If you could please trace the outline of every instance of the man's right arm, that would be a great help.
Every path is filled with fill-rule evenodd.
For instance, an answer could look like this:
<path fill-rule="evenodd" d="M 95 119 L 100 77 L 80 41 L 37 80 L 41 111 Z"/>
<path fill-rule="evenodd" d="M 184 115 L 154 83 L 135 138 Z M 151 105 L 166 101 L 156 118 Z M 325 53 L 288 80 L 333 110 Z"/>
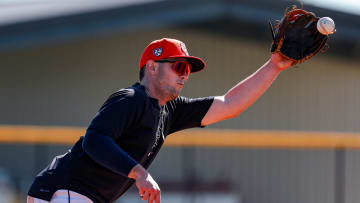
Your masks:
<path fill-rule="evenodd" d="M 120 146 L 115 143 L 115 139 L 121 139 L 121 135 L 135 123 L 141 115 L 139 111 L 138 105 L 140 105 L 139 100 L 130 94 L 123 96 L 101 108 L 92 121 L 88 128 L 82 144 L 84 151 L 95 161 L 101 165 L 121 175 L 134 179 L 141 195 L 143 195 L 143 199 L 148 201 L 148 203 L 157 202 L 155 203 L 160 203 L 160 190 L 157 184 L 146 170 L 124 150 Z"/>

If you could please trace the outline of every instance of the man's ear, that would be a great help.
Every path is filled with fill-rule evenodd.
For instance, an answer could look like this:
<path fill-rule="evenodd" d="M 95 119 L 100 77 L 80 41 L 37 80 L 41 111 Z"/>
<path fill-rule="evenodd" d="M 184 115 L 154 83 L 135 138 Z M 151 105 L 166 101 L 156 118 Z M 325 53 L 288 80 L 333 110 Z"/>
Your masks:
<path fill-rule="evenodd" d="M 147 71 L 151 74 L 155 73 L 157 68 L 156 64 L 154 60 L 148 60 L 146 63 L 146 67 L 145 67 Z"/>

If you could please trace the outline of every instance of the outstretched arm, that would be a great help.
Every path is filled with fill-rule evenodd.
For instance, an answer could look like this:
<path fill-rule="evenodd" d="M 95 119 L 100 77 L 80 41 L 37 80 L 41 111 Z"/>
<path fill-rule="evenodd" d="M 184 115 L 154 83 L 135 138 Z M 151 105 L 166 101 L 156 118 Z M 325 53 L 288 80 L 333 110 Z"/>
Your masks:
<path fill-rule="evenodd" d="M 292 61 L 288 60 L 284 58 L 278 53 L 274 53 L 268 61 L 254 73 L 236 85 L 232 88 L 224 95 L 215 97 L 214 101 L 206 115 L 204 117 L 201 124 L 204 126 L 211 124 L 230 118 L 236 117 L 254 103 L 267 89 L 276 78 L 282 70 L 286 69 L 292 65 Z"/>

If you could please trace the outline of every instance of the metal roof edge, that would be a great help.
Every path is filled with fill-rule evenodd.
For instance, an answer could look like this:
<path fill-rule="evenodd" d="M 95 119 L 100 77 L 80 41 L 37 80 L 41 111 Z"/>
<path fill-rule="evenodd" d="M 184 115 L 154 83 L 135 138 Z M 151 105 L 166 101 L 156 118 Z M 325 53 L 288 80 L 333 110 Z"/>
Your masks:
<path fill-rule="evenodd" d="M 285 7 L 284 2 L 262 2 L 260 6 L 255 2 L 251 3 L 251 1 L 246 2 L 222 1 L 218 0 L 198 1 L 183 0 L 181 6 L 179 6 L 179 1 L 158 1 L 147 3 L 123 6 L 73 14 L 29 21 L 0 26 L 0 52 L 17 50 L 48 43 L 60 42 L 87 37 L 103 35 L 111 33 L 121 33 L 131 31 L 138 29 L 162 27 L 196 22 L 201 23 L 205 23 L 214 19 L 226 17 L 248 22 L 250 24 L 255 24 L 262 25 L 267 23 L 269 19 L 277 19 L 281 18 Z M 334 39 L 347 41 L 351 40 L 356 42 L 360 40 L 360 16 L 319 8 L 311 6 L 305 6 L 307 10 L 315 11 L 322 16 L 331 16 L 337 24 L 337 33 Z"/>

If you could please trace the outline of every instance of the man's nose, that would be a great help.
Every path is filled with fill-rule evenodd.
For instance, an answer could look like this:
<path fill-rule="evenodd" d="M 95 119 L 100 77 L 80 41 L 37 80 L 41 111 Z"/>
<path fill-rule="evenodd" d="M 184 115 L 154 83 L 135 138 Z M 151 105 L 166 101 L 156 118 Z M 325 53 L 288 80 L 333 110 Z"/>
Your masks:
<path fill-rule="evenodd" d="M 188 81 L 189 75 L 185 73 L 184 74 L 180 76 L 182 80 L 184 80 L 186 83 L 187 79 Z"/>

